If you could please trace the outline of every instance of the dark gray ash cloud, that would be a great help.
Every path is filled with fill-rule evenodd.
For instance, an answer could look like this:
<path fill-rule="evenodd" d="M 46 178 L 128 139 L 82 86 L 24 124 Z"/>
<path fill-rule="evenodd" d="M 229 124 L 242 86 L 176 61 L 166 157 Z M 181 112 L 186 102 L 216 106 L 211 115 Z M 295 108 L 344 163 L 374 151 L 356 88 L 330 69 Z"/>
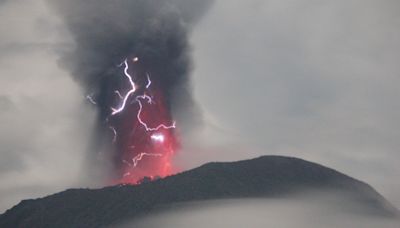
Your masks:
<path fill-rule="evenodd" d="M 76 47 L 62 54 L 61 62 L 84 87 L 88 94 L 94 93 L 99 104 L 100 118 L 104 119 L 110 112 L 110 101 L 109 94 L 113 94 L 112 87 L 118 80 L 115 68 L 127 57 L 138 56 L 144 63 L 145 67 L 151 71 L 156 80 L 160 81 L 160 85 L 164 88 L 169 105 L 174 109 L 186 109 L 191 115 L 190 108 L 194 103 L 191 93 L 190 80 L 189 76 L 192 64 L 190 54 L 189 35 L 193 26 L 208 8 L 212 0 L 191 1 L 177 0 L 121 0 L 115 1 L 99 0 L 80 1 L 74 0 L 72 1 L 50 1 L 51 5 L 55 7 L 63 18 L 65 23 L 71 34 Z"/>
<path fill-rule="evenodd" d="M 83 87 L 86 93 L 91 95 L 97 103 L 98 113 L 98 126 L 94 131 L 93 151 L 97 153 L 111 141 L 108 119 L 111 113 L 110 107 L 115 106 L 115 90 L 121 87 L 120 69 L 116 67 L 127 58 L 139 57 L 139 66 L 151 75 L 151 80 L 157 83 L 166 102 L 167 109 L 174 114 L 173 118 L 177 120 L 182 132 L 187 133 L 187 130 L 201 121 L 200 112 L 193 99 L 190 75 L 192 67 L 191 50 L 189 38 L 192 28 L 208 8 L 212 1 L 208 0 L 197 1 L 171 0 L 120 0 L 114 1 L 102 0 L 74 1 L 49 1 L 63 19 L 71 35 L 76 47 L 62 53 L 60 62 Z M 117 163 L 121 163 L 120 155 L 110 155 Z M 146 81 L 145 76 L 136 75 L 138 81 Z M 120 122 L 116 120 L 118 126 L 130 124 Z M 123 149 L 116 145 L 117 154 Z"/>

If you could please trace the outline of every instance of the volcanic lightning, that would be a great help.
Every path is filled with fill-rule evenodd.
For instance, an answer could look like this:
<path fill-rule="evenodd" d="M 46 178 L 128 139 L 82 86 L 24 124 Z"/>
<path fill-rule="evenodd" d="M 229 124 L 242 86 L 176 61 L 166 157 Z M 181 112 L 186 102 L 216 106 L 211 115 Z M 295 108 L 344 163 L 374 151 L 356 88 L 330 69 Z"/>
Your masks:
<path fill-rule="evenodd" d="M 90 150 L 94 155 L 100 151 L 109 151 L 108 159 L 97 160 L 95 156 L 89 156 L 87 165 L 91 167 L 88 176 L 97 177 L 100 172 L 106 183 L 117 184 L 135 184 L 144 177 L 158 176 L 163 177 L 175 173 L 178 169 L 170 162 L 180 147 L 180 132 L 189 132 L 200 123 L 201 115 L 192 96 L 190 75 L 192 62 L 189 36 L 194 27 L 209 7 L 212 1 L 180 0 L 156 0 L 152 1 L 134 0 L 120 0 L 108 1 L 104 0 L 66 1 L 58 0 L 52 2 L 69 31 L 75 47 L 67 51 L 60 52 L 60 60 L 84 89 L 87 101 L 96 106 L 97 114 Z M 136 167 L 130 166 L 125 161 L 131 161 L 135 157 Z M 158 154 L 163 156 L 149 156 L 145 154 Z M 174 118 L 180 123 L 178 128 Z M 117 8 L 121 13 L 115 14 Z M 104 17 L 104 15 L 114 15 L 111 17 Z M 185 124 L 186 120 L 191 124 Z"/>
<path fill-rule="evenodd" d="M 117 90 L 113 92 L 117 95 L 119 95 L 117 96 L 121 99 L 123 99 L 123 97 L 119 91 Z"/>
<path fill-rule="evenodd" d="M 119 66 L 125 65 L 124 72 L 125 75 L 128 79 L 131 86 L 131 88 L 124 97 L 121 94 L 117 89 L 115 92 L 116 94 L 123 99 L 123 101 L 121 105 L 118 109 L 112 108 L 111 107 L 112 113 L 112 115 L 115 115 L 123 111 L 130 96 L 135 93 L 136 89 L 136 86 L 131 76 L 128 71 L 129 69 L 129 65 L 127 61 L 127 59 L 125 59 L 125 61 L 121 64 Z M 145 127 L 146 131 L 156 131 L 162 128 L 167 129 L 169 129 L 176 128 L 176 124 L 175 121 L 170 125 L 161 124 L 154 128 L 148 127 L 148 123 L 147 125 L 141 118 L 141 114 L 143 107 L 143 106 L 140 100 L 141 99 L 147 100 L 150 105 L 153 102 L 151 97 L 145 94 L 144 95 L 140 95 L 136 96 L 135 100 L 138 102 L 139 106 L 139 110 L 137 114 L 137 118 L 140 123 Z M 146 73 L 146 76 L 148 81 L 146 87 L 147 90 L 150 87 L 152 82 L 148 73 Z M 135 57 L 134 59 L 133 57 L 133 62 L 135 62 L 139 61 L 139 57 Z"/>
<path fill-rule="evenodd" d="M 150 76 L 148 73 L 146 74 L 148 82 L 146 86 L 147 89 L 150 87 L 152 82 L 151 81 Z"/>
<path fill-rule="evenodd" d="M 173 135 L 169 131 L 176 128 L 176 122 L 172 120 L 170 125 L 162 123 L 151 127 L 148 118 L 149 112 L 150 110 L 153 116 L 161 115 L 155 119 L 158 119 L 163 116 L 162 113 L 157 114 L 158 111 L 151 108 L 153 106 L 157 107 L 153 96 L 156 96 L 162 106 L 162 101 L 157 93 L 152 95 L 151 87 L 153 82 L 148 72 L 145 73 L 146 84 L 142 86 L 136 82 L 138 79 L 132 76 L 128 58 L 126 58 L 118 67 L 124 66 L 123 72 L 129 83 L 129 89 L 123 97 L 122 93 L 118 90 L 113 91 L 120 98 L 120 104 L 117 108 L 111 107 L 111 117 L 124 116 L 125 111 L 130 112 L 132 104 L 137 104 L 136 119 L 137 123 L 142 126 L 145 133 L 138 133 L 139 129 L 135 126 L 132 130 L 133 135 L 144 140 L 142 145 L 129 145 L 127 152 L 128 151 L 135 151 L 144 149 L 149 151 L 137 153 L 138 154 L 128 152 L 122 160 L 122 163 L 127 165 L 123 172 L 121 182 L 131 182 L 131 178 L 135 173 L 140 171 L 136 169 L 145 156 L 150 157 L 165 157 L 165 167 L 160 170 L 155 170 L 154 174 L 158 176 L 169 173 L 169 158 L 173 153 L 173 142 L 167 142 L 167 140 L 172 140 Z M 113 134 L 113 144 L 115 144 L 117 140 L 117 128 L 111 125 L 109 127 Z M 138 56 L 131 59 L 133 63 L 137 64 L 139 60 Z M 146 144 L 146 136 L 147 137 L 156 144 Z M 145 108 L 149 109 L 145 113 Z M 132 162 L 127 162 L 127 160 L 131 160 Z"/>
<path fill-rule="evenodd" d="M 137 118 L 141 125 L 145 127 L 146 131 L 156 131 L 162 128 L 165 129 L 169 129 L 176 128 L 176 123 L 175 121 L 170 125 L 161 124 L 154 128 L 149 127 L 141 118 L 141 113 L 143 108 L 143 104 L 141 103 L 140 99 L 147 99 L 149 104 L 153 103 L 152 102 L 152 98 L 146 95 L 143 95 L 141 96 L 136 97 L 136 101 L 138 102 L 139 106 L 139 110 L 137 114 Z"/>
<path fill-rule="evenodd" d="M 136 167 L 138 165 L 139 161 L 141 161 L 142 160 L 144 156 L 148 156 L 161 157 L 162 155 L 163 154 L 151 153 L 140 153 L 140 154 L 136 156 L 132 159 L 133 165 L 133 167 Z"/>
<path fill-rule="evenodd" d="M 128 71 L 129 67 L 127 60 L 128 59 L 125 59 L 124 64 L 125 64 L 124 73 L 125 75 L 128 79 L 132 88 L 128 92 L 125 96 L 121 105 L 118 109 L 112 108 L 112 115 L 115 115 L 123 111 L 126 105 L 126 103 L 130 95 L 131 95 L 136 91 L 136 87 L 134 82 L 133 81 L 131 76 Z M 136 56 L 134 60 L 134 62 L 136 58 L 138 60 Z"/>
<path fill-rule="evenodd" d="M 90 102 L 95 105 L 97 105 L 97 102 L 93 99 L 92 95 L 87 95 L 86 97 L 89 101 Z"/>
<path fill-rule="evenodd" d="M 111 126 L 109 126 L 109 128 L 113 133 L 113 138 L 112 142 L 115 143 L 117 139 L 117 132 L 115 128 Z"/>

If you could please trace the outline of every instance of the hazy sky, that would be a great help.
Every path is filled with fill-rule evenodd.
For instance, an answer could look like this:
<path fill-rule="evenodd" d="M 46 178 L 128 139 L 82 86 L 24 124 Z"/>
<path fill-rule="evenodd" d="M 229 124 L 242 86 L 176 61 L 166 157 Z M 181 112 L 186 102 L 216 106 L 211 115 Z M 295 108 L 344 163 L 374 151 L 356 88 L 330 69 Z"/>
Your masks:
<path fill-rule="evenodd" d="M 89 134 L 94 116 L 90 111 L 78 86 L 74 83 L 69 75 L 57 66 L 57 50 L 66 47 L 67 36 L 60 25 L 60 21 L 47 8 L 43 1 L 29 0 L 14 0 L 1 3 L 0 8 L 0 142 L 0 212 L 17 203 L 22 199 L 42 196 L 75 185 L 82 171 L 81 167 L 85 154 Z"/>
<path fill-rule="evenodd" d="M 400 172 L 400 104 L 398 100 L 400 96 L 400 43 L 400 1 L 358 0 L 317 1 L 311 0 L 253 0 L 249 1 L 239 0 L 228 1 L 219 0 L 196 30 L 193 38 L 195 62 L 194 83 L 196 96 L 204 111 L 209 124 L 204 133 L 204 139 L 214 145 L 212 152 L 191 153 L 186 151 L 182 156 L 195 157 L 184 161 L 235 160 L 266 154 L 281 154 L 299 157 L 322 163 L 370 183 L 400 208 L 400 185 L 398 179 Z"/>
<path fill-rule="evenodd" d="M 304 0 L 218 0 L 195 29 L 192 38 L 195 69 L 193 73 L 195 96 L 203 111 L 206 126 L 196 139 L 186 139 L 185 148 L 177 158 L 177 163 L 184 168 L 190 168 L 208 161 L 245 159 L 268 154 L 290 155 L 318 162 L 368 182 L 400 208 L 400 186 L 398 182 L 400 155 L 398 151 L 400 144 L 400 74 L 400 43 L 400 3 L 396 0 L 346 0 L 326 1 Z M 67 30 L 58 16 L 49 8 L 44 0 L 0 0 L 0 212 L 24 198 L 37 197 L 82 184 L 81 178 L 86 170 L 82 169 L 95 116 L 94 110 L 85 99 L 80 87 L 71 78 L 68 72 L 58 67 L 59 50 L 74 47 Z"/>

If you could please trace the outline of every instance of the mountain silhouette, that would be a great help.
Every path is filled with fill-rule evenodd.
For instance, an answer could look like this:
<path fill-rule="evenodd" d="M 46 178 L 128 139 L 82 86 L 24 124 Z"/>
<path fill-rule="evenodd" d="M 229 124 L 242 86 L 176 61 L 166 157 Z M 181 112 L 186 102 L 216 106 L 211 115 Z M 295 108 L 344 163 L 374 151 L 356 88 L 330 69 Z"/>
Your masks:
<path fill-rule="evenodd" d="M 369 185 L 332 169 L 310 162 L 296 158 L 277 156 L 264 156 L 255 159 L 232 162 L 212 162 L 179 174 L 137 185 L 120 185 L 96 189 L 71 189 L 39 199 L 24 200 L 0 216 L 0 227 L 96 227 L 111 226 L 127 219 L 133 219 L 139 216 L 151 213 L 159 208 L 181 202 L 241 198 L 253 198 L 257 197 L 270 198 L 286 197 L 294 194 L 308 191 L 335 192 L 340 194 L 344 201 L 351 201 L 359 206 L 352 209 L 356 212 L 373 214 L 379 216 L 398 216 L 398 211 Z"/>

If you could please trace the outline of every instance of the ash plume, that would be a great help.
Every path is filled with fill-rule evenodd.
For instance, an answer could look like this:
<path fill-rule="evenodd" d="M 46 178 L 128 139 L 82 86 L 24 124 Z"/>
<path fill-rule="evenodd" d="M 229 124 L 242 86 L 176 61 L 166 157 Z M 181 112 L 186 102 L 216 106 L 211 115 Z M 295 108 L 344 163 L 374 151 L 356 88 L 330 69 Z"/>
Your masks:
<path fill-rule="evenodd" d="M 92 103 L 95 103 L 98 111 L 98 124 L 94 132 L 93 146 L 90 150 L 96 152 L 103 150 L 127 150 L 126 142 L 111 146 L 112 136 L 108 124 L 111 113 L 110 107 L 115 106 L 115 88 L 121 88 L 126 89 L 128 85 L 121 75 L 121 68 L 116 67 L 126 60 L 139 57 L 140 61 L 137 72 L 133 72 L 136 76 L 139 84 L 145 83 L 145 75 L 149 73 L 154 81 L 160 89 L 166 109 L 169 114 L 168 119 L 172 119 L 171 115 L 175 114 L 173 118 L 179 122 L 181 132 L 189 131 L 192 126 L 200 122 L 199 112 L 192 97 L 190 86 L 190 73 L 192 65 L 190 54 L 189 34 L 192 28 L 211 4 L 212 0 L 117 0 L 113 1 L 105 0 L 72 0 L 68 1 L 60 0 L 52 0 L 50 4 L 56 9 L 64 21 L 75 43 L 75 48 L 61 53 L 60 64 L 69 71 L 73 76 L 84 88 Z M 107 155 L 112 162 L 111 166 L 120 166 L 123 156 L 114 151 Z M 112 123 L 121 129 L 126 136 L 130 133 L 126 128 L 126 118 L 120 118 Z M 132 112 L 126 115 L 132 116 Z"/>

